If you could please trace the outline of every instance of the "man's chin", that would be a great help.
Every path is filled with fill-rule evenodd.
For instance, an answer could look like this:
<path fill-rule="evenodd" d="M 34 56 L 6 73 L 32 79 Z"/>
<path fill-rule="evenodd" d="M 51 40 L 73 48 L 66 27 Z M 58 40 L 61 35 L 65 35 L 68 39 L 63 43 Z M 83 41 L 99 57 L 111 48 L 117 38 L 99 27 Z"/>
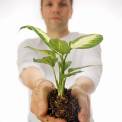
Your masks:
<path fill-rule="evenodd" d="M 56 24 L 51 24 L 50 28 L 52 28 L 54 30 L 60 30 L 58 29 L 62 28 L 62 24 L 58 24 L 54 23 Z"/>

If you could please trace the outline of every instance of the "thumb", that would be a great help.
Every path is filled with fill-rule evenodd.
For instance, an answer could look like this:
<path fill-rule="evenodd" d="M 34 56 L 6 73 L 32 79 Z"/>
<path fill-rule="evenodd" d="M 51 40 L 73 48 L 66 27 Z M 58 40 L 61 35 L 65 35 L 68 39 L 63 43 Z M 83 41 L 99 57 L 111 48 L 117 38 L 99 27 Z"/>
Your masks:
<path fill-rule="evenodd" d="M 39 91 L 40 98 L 39 96 L 40 100 L 39 105 L 40 113 L 39 111 L 40 115 L 41 116 L 42 116 L 46 114 L 48 110 L 48 96 L 49 92 L 53 90 L 54 89 L 54 85 L 50 82 L 48 81 L 44 81 Z"/>

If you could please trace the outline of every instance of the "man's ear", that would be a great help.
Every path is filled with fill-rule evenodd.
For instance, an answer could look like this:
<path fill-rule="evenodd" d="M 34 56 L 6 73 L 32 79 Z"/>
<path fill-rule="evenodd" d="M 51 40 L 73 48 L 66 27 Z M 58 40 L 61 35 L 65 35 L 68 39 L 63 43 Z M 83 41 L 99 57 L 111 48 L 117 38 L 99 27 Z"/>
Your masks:
<path fill-rule="evenodd" d="M 43 16 L 42 7 L 40 7 L 40 13 L 42 20 L 43 18 Z"/>
<path fill-rule="evenodd" d="M 73 9 L 71 7 L 71 11 L 69 15 L 69 18 L 71 18 L 73 13 Z"/>
<path fill-rule="evenodd" d="M 42 7 L 40 7 L 40 12 L 41 16 L 43 16 Z"/>

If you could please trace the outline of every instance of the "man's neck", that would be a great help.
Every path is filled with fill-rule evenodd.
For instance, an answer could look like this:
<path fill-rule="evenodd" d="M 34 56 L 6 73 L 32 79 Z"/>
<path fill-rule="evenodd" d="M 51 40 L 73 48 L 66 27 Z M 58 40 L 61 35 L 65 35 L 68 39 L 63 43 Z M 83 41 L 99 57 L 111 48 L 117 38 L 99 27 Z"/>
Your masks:
<path fill-rule="evenodd" d="M 53 30 L 47 29 L 47 33 L 50 38 L 60 38 L 65 36 L 69 34 L 69 30 L 68 29 L 60 30 Z"/>

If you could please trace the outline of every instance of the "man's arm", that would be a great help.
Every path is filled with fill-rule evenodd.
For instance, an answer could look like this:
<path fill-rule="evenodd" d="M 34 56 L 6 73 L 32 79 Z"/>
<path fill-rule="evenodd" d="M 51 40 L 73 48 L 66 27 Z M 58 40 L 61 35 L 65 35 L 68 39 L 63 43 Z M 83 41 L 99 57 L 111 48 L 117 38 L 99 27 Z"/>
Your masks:
<path fill-rule="evenodd" d="M 75 84 L 70 88 L 74 89 L 72 88 L 77 88 L 81 90 L 87 94 L 89 95 L 90 94 L 95 90 L 95 86 L 92 80 L 87 77 L 83 76 L 80 76 L 80 77 L 76 79 Z"/>
<path fill-rule="evenodd" d="M 33 89 L 37 87 L 40 83 L 40 81 L 41 83 L 43 78 L 44 80 L 44 77 L 39 70 L 39 69 L 33 66 L 31 67 L 25 68 L 20 75 L 20 77 L 25 85 L 32 90 Z"/>
<path fill-rule="evenodd" d="M 79 111 L 78 116 L 79 122 L 90 122 L 90 115 L 91 117 L 90 112 L 90 100 L 89 96 L 95 89 L 95 87 L 93 81 L 87 77 L 83 76 L 79 76 L 81 77 L 77 78 L 73 86 L 71 87 L 72 91 L 72 95 L 76 97 L 77 98 L 78 98 L 79 105 L 81 108 L 80 113 Z"/>
<path fill-rule="evenodd" d="M 89 122 L 90 120 L 90 99 L 89 97 L 92 92 L 93 94 L 93 90 L 94 92 L 100 80 L 101 75 L 102 71 L 101 53 L 100 47 L 101 46 L 98 46 L 91 49 L 88 49 L 83 51 L 82 56 L 78 55 L 80 56 L 78 57 L 82 59 L 80 60 L 79 58 L 79 64 L 78 65 L 82 64 L 82 66 L 86 66 L 91 65 L 91 66 L 81 69 L 83 71 L 75 76 L 75 81 L 71 88 L 72 88 L 72 94 L 78 98 L 79 104 L 82 109 L 80 111 L 78 117 L 79 117 L 79 121 L 82 122 L 82 121 L 85 122 Z"/>
<path fill-rule="evenodd" d="M 36 115 L 38 119 L 43 121 L 45 122 L 49 121 L 52 122 L 56 121 L 54 122 L 65 122 L 65 120 L 61 119 L 56 119 L 58 118 L 50 117 L 51 116 L 47 115 L 48 105 L 48 101 L 47 97 L 49 92 L 55 88 L 53 84 L 49 81 L 45 79 L 44 78 L 43 76 L 37 68 L 33 67 L 29 67 L 24 70 L 23 71 L 20 76 L 20 77 L 25 85 L 32 90 L 31 103 L 31 111 Z"/>

